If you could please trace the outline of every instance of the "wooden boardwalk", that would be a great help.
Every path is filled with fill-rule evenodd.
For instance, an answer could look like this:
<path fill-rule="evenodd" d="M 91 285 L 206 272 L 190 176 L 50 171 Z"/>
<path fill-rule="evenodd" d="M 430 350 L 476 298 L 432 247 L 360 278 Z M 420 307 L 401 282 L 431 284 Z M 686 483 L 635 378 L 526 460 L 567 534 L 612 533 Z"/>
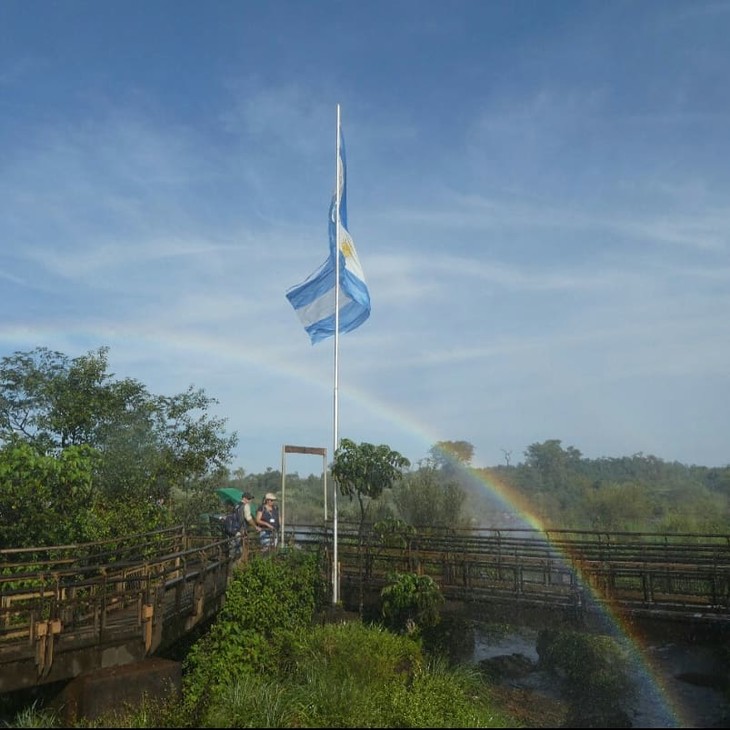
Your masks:
<path fill-rule="evenodd" d="M 563 609 L 569 613 L 610 610 L 625 617 L 730 626 L 730 534 L 697 535 L 691 534 L 622 533 L 562 530 L 544 532 L 524 529 L 426 530 L 409 537 L 364 535 L 362 568 L 356 531 L 351 527 L 340 534 L 339 549 L 343 582 L 358 582 L 361 568 L 368 586 L 384 586 L 391 571 L 415 572 L 432 577 L 439 585 L 445 598 L 465 602 L 523 607 Z"/>
<path fill-rule="evenodd" d="M 0 551 L 0 693 L 78 676 L 88 672 L 141 660 L 175 641 L 218 610 L 225 595 L 229 576 L 239 557 L 231 550 L 230 541 L 188 534 L 182 526 L 122 539 L 88 544 Z"/>
<path fill-rule="evenodd" d="M 360 539 L 355 525 L 341 524 L 338 534 L 341 595 L 350 597 L 362 578 L 369 591 L 376 594 L 394 572 L 414 572 L 434 578 L 446 599 L 486 607 L 555 609 L 573 614 L 603 608 L 632 617 L 730 627 L 730 535 L 676 535 L 499 529 L 390 531 L 386 534 L 369 529 Z M 245 543 L 242 554 L 234 550 L 230 540 L 192 534 L 179 527 L 116 540 L 89 544 L 0 551 L 0 693 L 70 678 L 99 669 L 139 661 L 168 646 L 220 609 L 234 565 L 249 558 Z M 330 528 L 301 525 L 287 528 L 286 544 L 289 548 L 322 551 L 326 558 L 334 552 Z"/>

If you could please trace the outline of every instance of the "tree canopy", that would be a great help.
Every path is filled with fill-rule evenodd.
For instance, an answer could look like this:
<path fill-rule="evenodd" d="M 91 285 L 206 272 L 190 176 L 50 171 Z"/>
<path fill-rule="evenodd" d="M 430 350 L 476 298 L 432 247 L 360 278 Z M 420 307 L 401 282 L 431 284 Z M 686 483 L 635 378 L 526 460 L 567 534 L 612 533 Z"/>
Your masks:
<path fill-rule="evenodd" d="M 117 379 L 108 367 L 108 348 L 104 347 L 75 358 L 43 348 L 13 354 L 0 360 L 0 526 L 7 527 L 21 509 L 25 517 L 25 530 L 13 530 L 12 544 L 51 544 L 46 516 L 65 512 L 79 529 L 68 528 L 65 539 L 97 539 L 99 532 L 151 527 L 158 512 L 153 506 L 175 494 L 209 493 L 212 486 L 225 476 L 238 436 L 224 434 L 225 420 L 211 415 L 210 411 L 217 401 L 194 387 L 172 397 L 151 394 L 141 382 L 130 378 Z M 93 510 L 98 514 L 115 513 L 115 520 L 78 520 L 76 514 Z M 177 514 L 192 520 L 198 506 Z M 28 501 L 33 493 L 38 499 Z"/>
<path fill-rule="evenodd" d="M 343 438 L 336 452 L 332 469 L 332 475 L 339 487 L 341 494 L 350 498 L 357 497 L 363 520 L 370 501 L 379 498 L 384 489 L 392 487 L 394 483 L 402 478 L 404 470 L 410 467 L 410 461 L 386 445 L 377 446 L 366 442 L 357 444 L 349 439 Z"/>

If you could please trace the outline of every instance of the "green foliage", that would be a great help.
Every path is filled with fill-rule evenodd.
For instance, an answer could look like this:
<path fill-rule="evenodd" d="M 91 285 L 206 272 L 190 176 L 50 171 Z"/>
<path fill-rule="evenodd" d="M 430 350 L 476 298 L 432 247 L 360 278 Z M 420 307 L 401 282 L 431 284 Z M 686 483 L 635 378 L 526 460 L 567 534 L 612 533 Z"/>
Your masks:
<path fill-rule="evenodd" d="M 418 643 L 402 639 L 379 628 L 369 628 L 360 623 L 326 625 L 312 632 L 297 658 L 295 670 L 289 678 L 298 685 L 306 687 L 308 702 L 300 711 L 298 726 L 311 727 L 364 727 L 390 727 L 388 716 L 395 687 L 408 681 L 422 659 Z"/>
<path fill-rule="evenodd" d="M 404 550 L 408 548 L 411 540 L 415 537 L 416 531 L 414 527 L 400 519 L 396 519 L 391 517 L 377 522 L 372 526 L 380 545 L 385 548 L 399 548 Z"/>
<path fill-rule="evenodd" d="M 134 401 L 143 391 L 141 384 L 131 380 L 113 383 L 107 371 L 107 348 L 102 348 L 85 356 L 71 359 L 61 353 L 41 348 L 25 353 L 17 352 L 11 356 L 3 358 L 0 364 L 0 440 L 20 439 L 32 444 L 39 452 L 48 452 L 74 445 L 88 444 L 97 447 L 103 440 L 103 432 L 108 429 L 110 417 L 119 410 L 121 404 Z"/>
<path fill-rule="evenodd" d="M 33 702 L 33 704 L 26 708 L 19 711 L 15 716 L 12 723 L 9 727 L 18 728 L 47 728 L 59 726 L 58 718 L 55 712 L 47 709 L 40 709 L 37 702 Z"/>
<path fill-rule="evenodd" d="M 562 630 L 543 630 L 538 637 L 537 649 L 541 664 L 548 669 L 557 670 L 565 677 L 566 693 L 573 706 L 573 713 L 613 719 L 620 712 L 622 704 L 633 698 L 635 691 L 628 672 L 629 660 L 627 651 L 612 638 L 604 635 L 592 635 L 576 631 Z"/>
<path fill-rule="evenodd" d="M 306 704 L 297 726 L 314 727 L 466 727 L 509 726 L 509 722 L 491 712 L 488 706 L 486 689 L 475 674 L 465 671 L 449 671 L 438 662 L 427 664 L 417 643 L 408 637 L 395 635 L 376 627 L 367 627 L 359 623 L 324 626 L 311 634 L 304 647 L 305 655 L 299 663 L 293 679 L 306 687 Z"/>
<path fill-rule="evenodd" d="M 366 514 L 371 501 L 379 498 L 386 488 L 391 489 L 393 484 L 403 478 L 403 471 L 410 466 L 410 461 L 384 444 L 377 446 L 364 442 L 359 445 L 348 439 L 342 439 L 339 447 L 336 452 L 332 469 L 332 475 L 343 496 L 357 497 L 360 510 L 360 517 L 358 531 L 359 559 L 359 608 L 362 616 L 364 603 L 364 553 L 363 549 Z"/>
<path fill-rule="evenodd" d="M 131 527 L 134 533 L 172 522 L 157 507 L 158 498 L 169 502 L 174 490 L 181 489 L 185 498 L 176 500 L 177 515 L 186 525 L 193 525 L 221 475 L 225 475 L 237 437 L 223 435 L 224 420 L 209 416 L 210 408 L 218 402 L 192 386 L 186 392 L 169 397 L 151 395 L 141 383 L 132 379 L 117 380 L 108 370 L 108 347 L 74 359 L 41 347 L 27 353 L 18 353 L 0 360 L 0 477 L 13 491 L 0 506 L 0 520 L 6 521 L 19 509 L 27 510 L 28 495 L 37 495 L 33 508 L 49 508 L 48 516 L 24 516 L 7 542 L 14 546 L 97 539 Z"/>
<path fill-rule="evenodd" d="M 332 677 L 351 677 L 357 684 L 386 682 L 397 676 L 409 676 L 423 661 L 419 644 L 411 640 L 406 641 L 379 626 L 368 626 L 358 621 L 326 624 L 312 631 L 293 659 L 293 669 L 296 674 L 302 666 L 317 667 Z"/>
<path fill-rule="evenodd" d="M 389 489 L 403 477 L 403 471 L 410 466 L 409 460 L 385 445 L 376 446 L 366 442 L 357 444 L 348 439 L 342 439 L 332 466 L 332 475 L 338 485 L 342 495 L 352 498 L 356 496 L 360 504 L 362 521 L 364 521 L 368 500 L 378 499 L 385 488 Z"/>
<path fill-rule="evenodd" d="M 553 489 L 564 485 L 566 476 L 569 470 L 579 465 L 582 457 L 581 452 L 573 447 L 563 449 L 559 439 L 550 439 L 541 444 L 535 443 L 529 446 L 525 453 L 526 459 L 525 464 L 527 468 L 532 469 L 540 487 L 548 489 Z"/>
<path fill-rule="evenodd" d="M 389 576 L 388 584 L 381 591 L 381 611 L 386 626 L 397 631 L 410 633 L 416 630 L 435 626 L 440 620 L 439 610 L 444 601 L 440 588 L 430 576 L 396 572 Z"/>
<path fill-rule="evenodd" d="M 415 472 L 409 474 L 393 487 L 393 500 L 401 517 L 410 524 L 419 527 L 456 527 L 465 526 L 465 519 L 462 514 L 466 493 L 453 477 L 432 465 L 422 466 Z"/>
<path fill-rule="evenodd" d="M 207 727 L 512 727 L 511 718 L 493 708 L 488 690 L 474 671 L 448 670 L 438 662 L 427 664 L 418 641 L 357 622 L 313 626 L 310 619 L 320 591 L 317 566 L 312 557 L 292 554 L 276 559 L 256 559 L 238 571 L 229 587 L 225 607 L 207 635 L 194 646 L 185 664 L 183 717 L 176 720 L 186 726 Z"/>
<path fill-rule="evenodd" d="M 138 703 L 127 702 L 118 704 L 114 708 L 103 713 L 93 719 L 81 718 L 73 725 L 78 728 L 145 728 L 182 727 L 183 718 L 180 707 L 179 694 L 170 687 L 158 695 L 152 697 L 147 694 L 143 695 L 142 700 Z M 47 725 L 52 728 L 58 725 Z"/>
<path fill-rule="evenodd" d="M 131 379 L 116 380 L 108 370 L 108 347 L 74 359 L 45 348 L 37 348 L 29 353 L 17 353 L 0 361 L 0 442 L 8 443 L 22 441 L 31 444 L 40 453 L 54 453 L 73 445 L 87 445 L 96 449 L 101 457 L 95 471 L 95 481 L 109 497 L 115 497 L 122 493 L 156 498 L 167 496 L 172 485 L 188 486 L 224 474 L 238 437 L 222 435 L 224 420 L 209 416 L 209 408 L 218 402 L 207 396 L 203 390 L 189 387 L 187 391 L 170 397 L 151 395 L 139 381 Z"/>
<path fill-rule="evenodd" d="M 222 689 L 219 701 L 209 706 L 198 727 L 223 728 L 245 728 L 249 727 L 267 728 L 299 727 L 295 724 L 290 724 L 297 715 L 299 700 L 298 694 L 275 678 L 269 675 L 244 675 L 237 677 Z"/>
<path fill-rule="evenodd" d="M 517 727 L 514 720 L 495 708 L 487 689 L 473 670 L 466 667 L 448 667 L 444 661 L 435 658 L 430 664 L 427 671 L 416 672 L 408 688 L 400 686 L 392 701 L 393 724 L 388 727 L 407 727 L 414 728 L 429 727 L 458 728 L 475 727 Z"/>
<path fill-rule="evenodd" d="M 311 554 L 289 553 L 265 558 L 256 557 L 236 570 L 227 590 L 225 604 L 211 629 L 191 650 L 185 662 L 186 705 L 190 711 L 201 711 L 211 702 L 217 702 L 219 693 L 239 674 L 253 674 L 264 671 L 274 671 L 296 642 L 296 630 L 309 624 L 324 594 L 317 557 Z"/>
<path fill-rule="evenodd" d="M 559 440 L 554 439 L 528 447 L 524 464 L 472 470 L 483 482 L 502 485 L 520 510 L 536 515 L 547 528 L 596 529 L 616 531 L 724 533 L 730 531 L 730 466 L 722 468 L 692 467 L 639 453 L 629 457 L 586 459 L 573 447 L 563 448 Z M 492 514 L 482 512 L 479 523 L 509 527 L 508 516 L 495 514 L 492 505 Z"/>
<path fill-rule="evenodd" d="M 98 457 L 92 448 L 82 446 L 73 446 L 63 450 L 57 457 L 39 453 L 31 444 L 19 442 L 0 448 L 0 548 L 52 545 L 94 541 L 106 533 L 103 516 L 99 512 L 99 498 L 93 486 L 93 470 Z"/>
<path fill-rule="evenodd" d="M 438 659 L 427 663 L 417 642 L 408 637 L 395 635 L 379 627 L 368 627 L 358 622 L 309 627 L 289 626 L 294 642 L 269 669 L 253 672 L 250 667 L 236 666 L 229 679 L 217 688 L 215 701 L 207 701 L 194 717 L 179 711 L 180 707 L 190 705 L 190 697 L 176 707 L 175 702 L 147 700 L 136 710 L 123 709 L 104 718 L 103 724 L 87 723 L 86 727 L 128 727 L 277 728 L 318 727 L 347 728 L 378 727 L 420 728 L 485 727 L 515 727 L 514 720 L 495 703 L 488 688 L 474 669 L 450 668 Z M 45 716 L 31 713 L 26 721 L 38 722 Z M 47 727 L 52 725 L 27 724 L 23 727 Z"/>
<path fill-rule="evenodd" d="M 650 521 L 652 513 L 651 504 L 646 491 L 636 484 L 628 483 L 624 484 L 606 484 L 599 489 L 591 488 L 586 491 L 581 507 L 585 514 L 591 515 L 591 528 L 599 530 L 615 531 L 630 528 L 639 530 Z"/>
<path fill-rule="evenodd" d="M 467 466 L 472 461 L 474 453 L 474 447 L 470 442 L 464 441 L 439 441 L 431 448 L 429 453 L 434 464 L 437 468 L 444 468 L 455 463 Z"/>
<path fill-rule="evenodd" d="M 432 458 L 419 463 L 418 470 L 406 472 L 375 500 L 365 497 L 360 505 L 355 491 L 350 495 L 354 501 L 341 501 L 337 507 L 341 522 L 364 522 L 363 513 L 369 523 L 394 517 L 419 526 L 456 526 L 513 527 L 520 512 L 526 512 L 538 517 L 547 528 L 596 529 L 611 531 L 648 531 L 724 533 L 730 531 L 730 467 L 711 468 L 670 463 L 638 453 L 630 457 L 587 459 L 574 447 L 564 447 L 559 440 L 554 439 L 528 446 L 525 463 L 487 468 L 473 468 L 451 453 L 455 448 L 468 456 L 469 442 L 440 442 L 431 448 Z M 304 478 L 287 474 L 287 524 L 319 523 L 323 515 L 321 475 Z M 270 469 L 264 474 L 232 477 L 228 484 L 253 489 L 254 493 L 279 490 L 281 479 L 280 471 Z M 514 505 L 513 509 L 484 485 L 497 485 Z"/>
<path fill-rule="evenodd" d="M 303 632 L 278 676 L 247 676 L 238 679 L 225 690 L 219 702 L 211 706 L 202 720 L 202 727 L 488 727 L 511 726 L 509 719 L 491 709 L 488 691 L 475 673 L 464 670 L 449 670 L 439 663 L 427 665 L 418 644 L 409 638 L 356 622 L 326 625 Z"/>
<path fill-rule="evenodd" d="M 0 448 L 0 548 L 57 545 L 92 542 L 112 537 L 152 530 L 169 524 L 168 513 L 151 500 L 124 494 L 113 500 L 101 492 L 95 482 L 95 470 L 100 458 L 97 450 L 85 445 L 68 447 L 56 454 L 40 454 L 31 444 L 18 442 Z"/>
<path fill-rule="evenodd" d="M 446 612 L 441 615 L 438 623 L 432 626 L 425 626 L 418 632 L 424 651 L 433 656 L 441 658 L 453 665 L 461 665 L 464 661 L 464 657 L 473 655 L 475 644 L 474 621 L 450 612 Z"/>

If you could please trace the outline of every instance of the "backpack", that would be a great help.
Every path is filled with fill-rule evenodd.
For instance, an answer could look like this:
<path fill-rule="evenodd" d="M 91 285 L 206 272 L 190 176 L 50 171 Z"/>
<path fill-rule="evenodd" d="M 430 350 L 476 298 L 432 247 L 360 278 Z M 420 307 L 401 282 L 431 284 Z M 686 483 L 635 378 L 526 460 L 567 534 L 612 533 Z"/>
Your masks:
<path fill-rule="evenodd" d="M 236 508 L 227 514 L 224 521 L 224 525 L 226 533 L 229 537 L 233 537 L 240 531 L 241 521 L 238 508 Z"/>

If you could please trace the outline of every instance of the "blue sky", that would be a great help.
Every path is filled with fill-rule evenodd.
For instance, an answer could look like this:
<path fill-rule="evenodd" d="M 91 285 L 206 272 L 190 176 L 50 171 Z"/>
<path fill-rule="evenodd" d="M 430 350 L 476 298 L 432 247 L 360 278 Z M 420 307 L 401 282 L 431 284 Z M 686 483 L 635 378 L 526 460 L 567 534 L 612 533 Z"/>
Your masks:
<path fill-rule="evenodd" d="M 334 184 L 337 103 L 347 143 L 349 224 L 370 288 L 373 314 L 360 328 L 339 338 L 339 436 L 390 446 L 417 463 L 437 440 L 465 440 L 474 444 L 476 467 L 521 461 L 529 444 L 557 438 L 591 458 L 647 454 L 688 464 L 723 466 L 730 462 L 730 1 L 440 1 L 424 0 L 207 2 L 2 0 L 0 9 L 0 357 L 42 346 L 75 357 L 108 345 L 111 372 L 142 381 L 155 394 L 173 395 L 194 385 L 220 401 L 215 411 L 240 438 L 234 465 L 253 473 L 280 466 L 282 445 L 333 447 L 333 339 L 312 346 L 284 292 L 314 271 L 327 255 L 327 211 Z M 317 473 L 320 457 L 289 455 L 286 469 Z"/>

